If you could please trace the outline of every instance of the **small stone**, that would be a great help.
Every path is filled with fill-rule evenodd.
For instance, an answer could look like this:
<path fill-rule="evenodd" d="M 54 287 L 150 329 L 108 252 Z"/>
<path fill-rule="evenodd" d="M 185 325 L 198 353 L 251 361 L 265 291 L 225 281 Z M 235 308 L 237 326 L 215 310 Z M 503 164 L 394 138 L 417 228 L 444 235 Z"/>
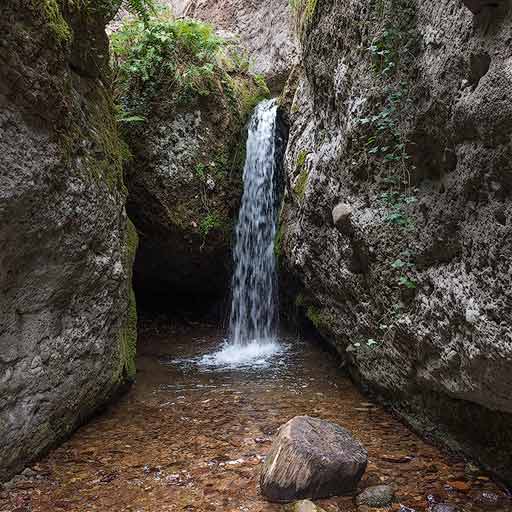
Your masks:
<path fill-rule="evenodd" d="M 283 509 L 286 512 L 325 512 L 324 509 L 317 506 L 309 500 L 301 500 L 284 506 Z"/>
<path fill-rule="evenodd" d="M 25 477 L 28 478 L 35 478 L 37 475 L 37 473 L 33 470 L 30 468 L 25 468 L 21 474 Z"/>
<path fill-rule="evenodd" d="M 416 510 L 406 506 L 400 504 L 397 509 L 397 512 L 416 512 Z"/>
<path fill-rule="evenodd" d="M 398 463 L 406 463 L 411 461 L 414 457 L 411 456 L 406 454 L 383 454 L 380 458 L 385 461 L 387 462 Z"/>
<path fill-rule="evenodd" d="M 287 502 L 304 498 L 322 498 L 353 493 L 366 468 L 368 456 L 366 450 L 360 442 L 354 439 L 349 431 L 332 422 L 306 416 L 297 416 L 281 427 L 265 460 L 260 480 L 261 493 L 272 502 Z"/>
<path fill-rule="evenodd" d="M 208 177 L 207 181 L 206 182 L 207 188 L 211 191 L 215 190 L 216 186 L 216 184 L 212 177 Z"/>
<path fill-rule="evenodd" d="M 458 510 L 454 507 L 450 505 L 441 503 L 442 504 L 435 504 L 430 510 L 430 512 L 458 512 Z"/>
<path fill-rule="evenodd" d="M 356 504 L 360 506 L 364 505 L 372 508 L 387 507 L 391 505 L 394 497 L 394 489 L 388 485 L 379 485 L 366 488 L 365 490 L 356 497 Z"/>
<path fill-rule="evenodd" d="M 349 204 L 345 203 L 340 203 L 336 205 L 332 211 L 332 216 L 334 225 L 339 228 L 343 228 L 348 226 L 350 222 L 350 218 L 352 214 L 352 208 Z"/>
<path fill-rule="evenodd" d="M 483 491 L 476 497 L 475 501 L 478 505 L 481 508 L 492 511 L 501 510 L 511 510 L 511 506 L 512 504 L 510 498 L 506 496 L 497 494 L 493 492 Z"/>
<path fill-rule="evenodd" d="M 476 465 L 470 462 L 469 462 L 465 464 L 464 473 L 467 478 L 475 478 L 482 474 L 482 470 Z"/>
<path fill-rule="evenodd" d="M 448 481 L 447 484 L 448 485 L 454 489 L 466 493 L 470 491 L 471 487 L 468 483 L 461 481 Z"/>

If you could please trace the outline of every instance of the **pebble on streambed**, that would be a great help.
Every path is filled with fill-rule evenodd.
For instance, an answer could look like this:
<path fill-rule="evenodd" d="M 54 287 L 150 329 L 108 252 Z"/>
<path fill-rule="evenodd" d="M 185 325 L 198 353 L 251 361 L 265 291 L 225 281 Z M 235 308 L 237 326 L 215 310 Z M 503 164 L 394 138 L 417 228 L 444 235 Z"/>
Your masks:
<path fill-rule="evenodd" d="M 283 506 L 283 512 L 325 512 L 325 510 L 317 506 L 309 500 L 302 500 Z"/>

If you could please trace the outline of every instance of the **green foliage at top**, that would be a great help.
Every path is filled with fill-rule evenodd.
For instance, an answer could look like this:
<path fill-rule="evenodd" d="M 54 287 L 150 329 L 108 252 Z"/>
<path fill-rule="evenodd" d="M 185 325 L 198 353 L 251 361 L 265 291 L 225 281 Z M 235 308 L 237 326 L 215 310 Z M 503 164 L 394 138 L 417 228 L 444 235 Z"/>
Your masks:
<path fill-rule="evenodd" d="M 170 86 L 169 90 L 174 91 L 176 100 L 183 102 L 197 95 L 208 95 L 212 87 L 216 68 L 218 67 L 216 55 L 225 42 L 215 34 L 213 28 L 209 25 L 190 20 L 175 20 L 168 11 L 164 11 L 157 17 L 152 17 L 146 20 L 132 20 L 125 23 L 119 32 L 112 36 L 112 50 L 118 65 L 118 80 L 122 93 L 126 93 L 129 86 L 131 93 L 151 94 L 156 92 L 157 87 Z"/>

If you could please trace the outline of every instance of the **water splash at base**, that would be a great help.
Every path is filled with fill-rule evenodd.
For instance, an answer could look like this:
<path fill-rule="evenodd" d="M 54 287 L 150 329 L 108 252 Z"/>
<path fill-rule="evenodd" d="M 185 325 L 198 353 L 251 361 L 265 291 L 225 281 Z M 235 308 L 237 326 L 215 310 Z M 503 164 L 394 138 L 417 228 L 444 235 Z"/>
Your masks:
<path fill-rule="evenodd" d="M 201 366 L 213 367 L 227 369 L 243 368 L 248 366 L 261 368 L 269 365 L 274 357 L 285 352 L 286 346 L 280 343 L 276 340 L 253 340 L 244 344 L 238 344 L 226 342 L 223 344 L 219 351 L 202 356 L 197 362 Z"/>

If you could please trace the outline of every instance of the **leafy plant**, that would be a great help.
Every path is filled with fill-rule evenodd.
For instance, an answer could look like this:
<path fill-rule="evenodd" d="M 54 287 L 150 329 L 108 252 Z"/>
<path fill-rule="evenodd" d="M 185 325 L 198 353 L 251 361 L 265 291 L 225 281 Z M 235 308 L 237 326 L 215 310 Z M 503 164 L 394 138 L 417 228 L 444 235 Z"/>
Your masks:
<path fill-rule="evenodd" d="M 154 95 L 159 87 L 170 85 L 178 102 L 184 102 L 195 96 L 208 95 L 212 88 L 215 72 L 219 69 L 216 57 L 218 51 L 224 44 L 224 40 L 216 35 L 210 25 L 190 20 L 175 20 L 169 11 L 164 10 L 154 17 L 131 20 L 125 23 L 119 31 L 112 36 L 112 47 L 117 69 L 117 81 L 120 91 L 138 90 L 140 96 Z"/>
<path fill-rule="evenodd" d="M 199 230 L 203 238 L 206 238 L 207 236 L 212 230 L 221 228 L 222 224 L 221 220 L 213 213 L 208 213 L 200 222 L 199 226 Z"/>
<path fill-rule="evenodd" d="M 414 227 L 414 222 L 410 215 L 408 206 L 415 202 L 417 189 L 413 189 L 411 183 L 411 175 L 415 169 L 408 151 L 412 145 L 404 129 L 404 118 L 407 114 L 407 107 L 410 101 L 408 84 L 406 78 L 409 71 L 408 66 L 412 69 L 411 49 L 414 45 L 414 10 L 407 5 L 407 0 L 378 0 L 376 4 L 377 11 L 375 18 L 384 26 L 371 41 L 368 49 L 374 73 L 381 84 L 380 89 L 384 92 L 374 112 L 359 119 L 359 124 L 368 128 L 365 151 L 378 170 L 377 181 L 386 190 L 378 196 L 387 209 L 384 219 L 390 225 L 411 231 Z M 403 248 L 398 256 L 389 265 L 398 275 L 395 281 L 399 288 L 415 289 L 417 284 L 413 276 L 415 267 L 412 251 Z M 398 311 L 393 319 L 382 324 L 384 328 L 384 338 L 388 336 L 400 311 Z M 405 237 L 401 234 L 402 243 L 406 243 Z M 400 7 L 400 17 L 396 14 Z"/>
<path fill-rule="evenodd" d="M 142 19 L 146 23 L 148 23 L 151 16 L 155 14 L 156 10 L 154 0 L 124 0 L 123 5 L 127 11 L 137 16 Z"/>

